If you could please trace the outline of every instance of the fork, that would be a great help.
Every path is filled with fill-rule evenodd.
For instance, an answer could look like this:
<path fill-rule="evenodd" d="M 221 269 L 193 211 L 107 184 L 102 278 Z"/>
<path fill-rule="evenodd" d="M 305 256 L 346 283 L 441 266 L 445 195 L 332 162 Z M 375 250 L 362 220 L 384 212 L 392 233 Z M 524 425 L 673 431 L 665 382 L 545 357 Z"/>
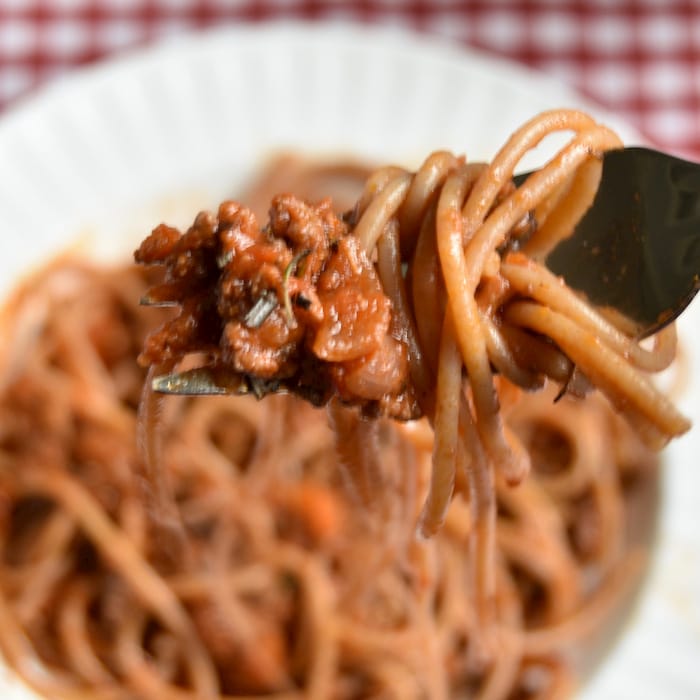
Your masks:
<path fill-rule="evenodd" d="M 551 271 L 563 277 L 569 286 L 584 294 L 593 305 L 613 308 L 632 321 L 640 338 L 652 335 L 677 318 L 693 299 L 700 287 L 700 165 L 645 147 L 630 147 L 604 153 L 601 181 L 594 201 L 570 237 L 561 241 L 544 262 Z M 526 174 L 515 178 L 516 185 L 525 178 Z"/>
<path fill-rule="evenodd" d="M 629 147 L 604 153 L 601 179 L 595 199 L 570 236 L 558 244 L 546 258 L 545 264 L 552 272 L 563 277 L 569 286 L 585 295 L 592 305 L 615 310 L 631 321 L 639 338 L 652 335 L 677 318 L 692 300 L 700 288 L 700 165 L 645 147 Z M 258 399 L 270 393 L 293 390 L 282 382 L 267 382 L 221 369 L 204 367 L 157 376 L 152 382 L 156 392 L 180 394 L 254 394 Z M 515 184 L 520 185 L 532 173 L 523 173 L 514 177 Z"/>

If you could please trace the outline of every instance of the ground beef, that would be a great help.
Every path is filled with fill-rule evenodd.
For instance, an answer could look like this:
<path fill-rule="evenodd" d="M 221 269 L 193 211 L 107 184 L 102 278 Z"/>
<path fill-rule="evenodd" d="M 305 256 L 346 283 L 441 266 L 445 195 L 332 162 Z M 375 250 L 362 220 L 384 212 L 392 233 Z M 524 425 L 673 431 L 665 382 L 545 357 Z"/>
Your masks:
<path fill-rule="evenodd" d="M 149 291 L 146 302 L 179 305 L 182 312 L 149 336 L 139 360 L 145 366 L 178 361 L 190 353 L 205 353 L 207 365 L 268 382 L 280 382 L 286 388 L 320 405 L 335 395 L 348 404 L 359 405 L 366 415 L 386 414 L 401 419 L 416 417 L 419 412 L 409 380 L 407 348 L 392 332 L 392 304 L 383 291 L 375 268 L 345 222 L 334 213 L 329 199 L 315 205 L 287 194 L 274 198 L 266 226 L 260 227 L 252 211 L 233 201 L 222 202 L 217 214 L 200 213 L 185 234 L 165 225 L 157 227 L 134 254 L 137 263 L 165 265 L 164 281 Z"/>

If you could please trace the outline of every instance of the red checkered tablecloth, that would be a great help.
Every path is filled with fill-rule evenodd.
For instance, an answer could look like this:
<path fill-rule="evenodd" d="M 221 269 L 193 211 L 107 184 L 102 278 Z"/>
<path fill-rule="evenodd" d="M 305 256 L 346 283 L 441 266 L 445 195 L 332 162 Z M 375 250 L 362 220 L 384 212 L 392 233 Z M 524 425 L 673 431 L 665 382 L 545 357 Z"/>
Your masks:
<path fill-rule="evenodd" d="M 0 110 L 58 74 L 120 51 L 178 33 L 225 23 L 253 22 L 284 18 L 372 23 L 403 26 L 511 59 L 553 74 L 622 116 L 666 150 L 700 160 L 700 2 L 696 0 L 462 0 L 363 0 L 354 3 L 347 0 L 0 0 Z"/>

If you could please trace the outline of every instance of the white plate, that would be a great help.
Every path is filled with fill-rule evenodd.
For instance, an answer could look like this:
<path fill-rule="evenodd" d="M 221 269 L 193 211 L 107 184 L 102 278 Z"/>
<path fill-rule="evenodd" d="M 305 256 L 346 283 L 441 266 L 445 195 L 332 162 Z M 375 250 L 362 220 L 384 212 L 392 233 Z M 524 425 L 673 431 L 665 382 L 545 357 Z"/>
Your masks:
<path fill-rule="evenodd" d="M 215 205 L 220 198 L 235 191 L 268 154 L 285 147 L 315 154 L 341 153 L 414 165 L 435 148 L 448 148 L 476 158 L 489 158 L 516 126 L 543 108 L 582 105 L 616 128 L 629 140 L 638 140 L 629 129 L 556 82 L 507 63 L 395 31 L 352 27 L 288 25 L 228 28 L 180 39 L 92 68 L 56 82 L 0 119 L 0 296 L 27 270 L 78 240 L 99 255 L 126 255 L 160 217 L 184 224 L 198 207 Z M 582 696 L 593 699 L 698 698 L 700 694 L 700 474 L 696 463 L 700 448 L 700 430 L 695 430 L 667 450 L 665 499 L 656 565 L 643 599 L 625 637 Z M 692 418 L 700 419 L 700 302 L 684 316 L 681 331 L 695 367 L 681 406 Z M 0 675 L 0 698 L 25 699 L 34 696 Z"/>

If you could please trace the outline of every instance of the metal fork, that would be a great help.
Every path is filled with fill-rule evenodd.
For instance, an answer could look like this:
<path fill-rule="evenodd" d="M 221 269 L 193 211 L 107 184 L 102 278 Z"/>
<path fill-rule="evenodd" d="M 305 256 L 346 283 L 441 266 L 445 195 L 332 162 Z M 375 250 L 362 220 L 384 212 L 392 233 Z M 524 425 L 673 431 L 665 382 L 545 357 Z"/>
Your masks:
<path fill-rule="evenodd" d="M 569 286 L 584 293 L 592 304 L 615 309 L 634 323 L 640 337 L 652 335 L 679 316 L 692 300 L 700 288 L 700 165 L 643 147 L 630 147 L 605 153 L 601 181 L 593 203 L 570 237 L 562 241 L 547 257 L 546 264 L 551 271 L 563 277 Z M 517 176 L 516 184 L 525 177 Z"/>

